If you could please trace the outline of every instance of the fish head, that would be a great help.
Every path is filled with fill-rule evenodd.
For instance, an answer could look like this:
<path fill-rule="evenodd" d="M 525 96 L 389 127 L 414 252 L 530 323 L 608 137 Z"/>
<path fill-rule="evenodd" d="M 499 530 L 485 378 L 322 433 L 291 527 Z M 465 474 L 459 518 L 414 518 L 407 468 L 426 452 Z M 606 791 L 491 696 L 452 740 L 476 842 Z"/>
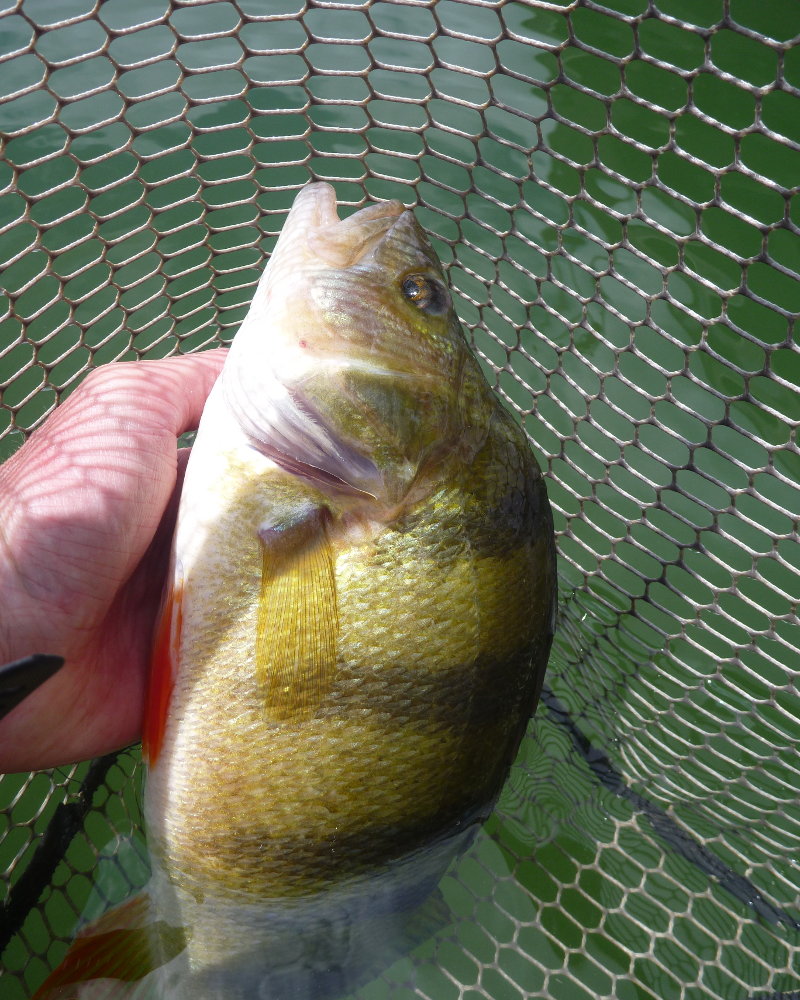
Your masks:
<path fill-rule="evenodd" d="M 485 432 L 485 387 L 462 333 L 439 260 L 413 214 L 396 201 L 373 204 L 340 221 L 333 187 L 317 183 L 304 187 L 294 203 L 243 326 L 236 338 L 223 377 L 226 399 L 252 443 L 284 467 L 341 492 L 364 495 L 392 508 L 420 494 L 448 457 L 476 451 Z"/>

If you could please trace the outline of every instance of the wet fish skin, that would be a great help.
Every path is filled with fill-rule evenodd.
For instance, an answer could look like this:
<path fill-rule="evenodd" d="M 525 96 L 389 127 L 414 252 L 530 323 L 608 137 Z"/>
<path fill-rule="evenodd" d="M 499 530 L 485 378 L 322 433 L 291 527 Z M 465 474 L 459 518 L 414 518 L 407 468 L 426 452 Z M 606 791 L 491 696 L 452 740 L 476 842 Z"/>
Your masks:
<path fill-rule="evenodd" d="M 174 549 L 174 577 L 157 645 L 144 747 L 149 764 L 145 806 L 155 876 L 150 888 L 152 918 L 186 930 L 187 947 L 178 957 L 154 958 L 152 996 L 232 997 L 294 995 L 357 983 L 364 957 L 378 942 L 401 931 L 457 853 L 464 850 L 496 801 L 541 689 L 552 637 L 555 602 L 555 561 L 551 513 L 543 479 L 524 435 L 491 392 L 463 337 L 439 262 L 413 215 L 396 202 L 371 205 L 340 223 L 332 187 L 316 184 L 300 192 L 219 381 L 208 400 L 185 479 Z"/>

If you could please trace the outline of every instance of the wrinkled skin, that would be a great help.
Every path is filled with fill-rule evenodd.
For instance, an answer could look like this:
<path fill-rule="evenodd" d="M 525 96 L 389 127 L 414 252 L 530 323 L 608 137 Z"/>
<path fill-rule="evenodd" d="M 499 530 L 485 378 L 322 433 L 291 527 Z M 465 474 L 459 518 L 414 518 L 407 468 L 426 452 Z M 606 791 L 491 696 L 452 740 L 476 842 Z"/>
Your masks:
<path fill-rule="evenodd" d="M 167 566 L 179 484 L 188 450 L 177 451 L 177 436 L 197 426 L 206 399 L 228 351 L 221 350 L 167 360 L 109 365 L 96 370 L 0 469 L 0 664 L 37 652 L 65 656 L 66 666 L 0 722 L 0 771 L 8 772 L 53 766 L 89 758 L 139 740 L 149 651 Z"/>

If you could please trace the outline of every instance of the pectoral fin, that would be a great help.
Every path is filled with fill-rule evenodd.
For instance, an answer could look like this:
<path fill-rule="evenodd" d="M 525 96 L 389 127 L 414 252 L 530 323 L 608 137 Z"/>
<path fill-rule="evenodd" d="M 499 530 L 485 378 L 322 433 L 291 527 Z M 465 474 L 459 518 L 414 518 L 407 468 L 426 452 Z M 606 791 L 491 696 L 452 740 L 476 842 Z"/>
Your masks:
<path fill-rule="evenodd" d="M 330 516 L 327 510 L 316 507 L 305 510 L 289 523 L 262 527 L 260 534 L 262 549 L 262 573 L 257 627 L 256 656 L 257 677 L 264 694 L 267 716 L 277 722 L 305 721 L 313 715 L 331 684 L 335 671 L 338 622 L 333 552 L 328 528 Z"/>

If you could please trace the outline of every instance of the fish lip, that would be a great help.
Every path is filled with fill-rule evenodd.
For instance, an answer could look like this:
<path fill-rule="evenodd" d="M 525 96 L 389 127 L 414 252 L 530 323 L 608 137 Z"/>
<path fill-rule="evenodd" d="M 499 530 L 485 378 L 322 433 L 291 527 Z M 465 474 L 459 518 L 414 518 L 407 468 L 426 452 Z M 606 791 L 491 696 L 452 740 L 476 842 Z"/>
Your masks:
<path fill-rule="evenodd" d="M 393 200 L 368 204 L 344 219 L 339 218 L 336 192 L 329 183 L 317 182 L 308 185 L 300 191 L 286 221 L 283 231 L 291 233 L 296 230 L 308 251 L 328 265 L 335 268 L 349 268 L 363 260 L 386 236 L 408 211 L 401 201 Z M 279 249 L 276 245 L 276 256 Z"/>
<path fill-rule="evenodd" d="M 407 210 L 403 203 L 396 199 L 373 202 L 364 206 L 344 219 L 339 218 L 338 203 L 335 190 L 331 184 L 324 182 L 314 182 L 307 185 L 300 190 L 290 211 L 290 215 L 296 211 L 298 215 L 310 211 L 316 218 L 313 223 L 315 229 L 331 226 L 347 226 L 365 221 L 387 217 L 397 218 Z"/>

